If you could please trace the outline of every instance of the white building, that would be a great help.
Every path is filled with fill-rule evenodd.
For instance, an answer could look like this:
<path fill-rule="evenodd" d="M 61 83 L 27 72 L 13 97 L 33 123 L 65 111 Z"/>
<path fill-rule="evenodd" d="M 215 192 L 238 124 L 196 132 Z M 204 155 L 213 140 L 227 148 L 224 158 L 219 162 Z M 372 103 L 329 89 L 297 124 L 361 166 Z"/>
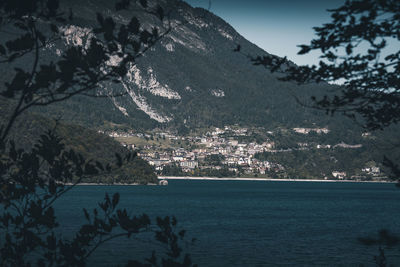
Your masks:
<path fill-rule="evenodd" d="M 333 171 L 332 174 L 332 176 L 338 179 L 344 179 L 346 176 L 346 172 Z"/>
<path fill-rule="evenodd" d="M 180 162 L 180 166 L 183 168 L 194 169 L 197 167 L 198 167 L 198 161 L 194 161 L 190 160 L 191 161 L 184 161 Z"/>

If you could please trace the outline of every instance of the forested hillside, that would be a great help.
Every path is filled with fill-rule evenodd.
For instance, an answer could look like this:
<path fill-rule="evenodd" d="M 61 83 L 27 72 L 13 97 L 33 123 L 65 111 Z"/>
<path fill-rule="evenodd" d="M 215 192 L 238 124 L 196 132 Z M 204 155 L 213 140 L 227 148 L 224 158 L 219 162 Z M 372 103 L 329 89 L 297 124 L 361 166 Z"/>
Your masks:
<path fill-rule="evenodd" d="M 105 135 L 84 127 L 47 118 L 35 113 L 26 113 L 18 118 L 11 134 L 12 139 L 17 140 L 17 148 L 30 149 L 36 142 L 40 136 L 49 130 L 54 131 L 62 140 L 67 149 L 72 149 L 76 152 L 81 154 L 84 158 L 99 162 L 105 165 L 116 161 L 116 154 L 124 155 L 129 151 L 120 144 L 120 143 Z M 137 156 L 132 162 L 123 165 L 122 168 L 116 170 L 111 173 L 93 178 L 86 178 L 81 182 L 98 183 L 137 183 L 142 184 L 157 183 L 157 178 L 153 169 L 147 162 Z M 2 101 L 0 107 L 1 114 L 9 114 L 8 109 L 11 105 Z M 7 116 L 1 116 L 0 123 L 3 123 L 7 118 Z"/>
<path fill-rule="evenodd" d="M 303 104 L 309 103 L 311 96 L 326 94 L 331 85 L 326 84 L 299 86 L 294 83 L 279 81 L 276 75 L 259 66 L 254 66 L 247 56 L 233 52 L 234 48 L 240 43 L 243 53 L 254 55 L 269 54 L 245 39 L 227 23 L 207 10 L 192 7 L 182 1 L 170 0 L 161 3 L 166 13 L 170 32 L 164 36 L 129 68 L 127 75 L 119 83 L 100 83 L 97 93 L 103 96 L 113 93 L 124 93 L 124 96 L 95 99 L 82 96 L 72 98 L 59 104 L 35 109 L 36 111 L 56 118 L 61 115 L 65 120 L 88 127 L 99 129 L 123 128 L 142 129 L 164 128 L 178 130 L 183 133 L 199 127 L 219 126 L 237 124 L 245 126 L 261 126 L 269 128 L 282 127 L 309 127 L 314 125 L 334 127 L 339 124 L 349 128 L 352 124 L 349 120 L 339 116 L 332 118 L 325 116 L 324 112 L 306 108 Z M 117 23 L 128 24 L 130 15 L 124 11 L 116 12 L 112 3 L 105 1 L 95 1 L 85 0 L 90 8 L 81 9 L 82 1 L 73 0 L 63 4 L 64 10 L 73 10 L 73 17 L 68 26 L 60 27 L 62 38 L 42 50 L 45 61 L 57 60 L 60 52 L 71 46 L 86 46 L 90 41 L 96 21 L 96 12 L 112 17 Z M 166 27 L 145 14 L 137 13 L 141 27 L 150 29 L 154 26 L 160 27 L 160 32 Z M 1 70 L 5 78 L 13 72 L 13 68 Z M 149 1 L 149 5 L 154 4 L 158 1 Z"/>

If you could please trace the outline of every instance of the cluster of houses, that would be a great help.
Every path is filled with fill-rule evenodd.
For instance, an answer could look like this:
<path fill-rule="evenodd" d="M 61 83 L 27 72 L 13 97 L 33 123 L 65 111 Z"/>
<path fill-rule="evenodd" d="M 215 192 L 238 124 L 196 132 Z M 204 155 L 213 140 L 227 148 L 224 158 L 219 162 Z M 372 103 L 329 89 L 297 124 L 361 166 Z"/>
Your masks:
<path fill-rule="evenodd" d="M 386 179 L 387 177 L 383 175 L 380 168 L 376 166 L 371 166 L 373 167 L 366 167 L 361 169 L 361 174 L 359 175 L 354 175 L 350 177 L 348 176 L 346 172 L 337 171 L 333 171 L 332 174 L 333 177 L 340 180 L 346 179 L 357 180 L 362 180 L 368 177 L 372 179 L 377 180 Z"/>
<path fill-rule="evenodd" d="M 165 167 L 173 165 L 178 166 L 185 172 L 190 172 L 196 169 L 217 169 L 227 168 L 234 173 L 257 174 L 275 173 L 284 171 L 285 167 L 276 162 L 264 161 L 255 158 L 256 153 L 269 152 L 284 152 L 293 150 L 291 149 L 277 149 L 274 141 L 268 139 L 261 143 L 251 142 L 244 141 L 251 132 L 246 128 L 225 126 L 224 128 L 215 128 L 212 132 L 207 132 L 201 135 L 191 136 L 180 136 L 166 132 L 158 132 L 151 134 L 128 132 L 111 132 L 106 134 L 114 138 L 135 136 L 149 140 L 159 139 L 168 140 L 175 145 L 163 149 L 159 146 L 148 144 L 141 147 L 137 147 L 133 144 L 124 144 L 133 149 L 139 149 L 139 155 L 157 170 L 161 172 Z M 325 134 L 330 131 L 326 128 L 292 128 L 295 133 L 306 134 L 313 132 L 320 134 Z M 358 148 L 362 145 L 348 145 L 344 143 L 340 143 L 336 145 L 316 145 L 315 149 L 328 149 L 337 147 L 350 148 Z M 380 175 L 379 167 L 363 168 L 362 172 L 375 176 Z M 336 170 L 331 173 L 333 178 L 340 179 L 348 179 L 346 172 Z M 298 143 L 298 150 L 310 149 L 309 143 Z M 210 164 L 209 159 L 213 157 L 219 159 L 218 164 Z M 188 147 L 182 144 L 191 144 Z M 274 132 L 267 132 L 272 135 Z"/>
<path fill-rule="evenodd" d="M 234 136 L 226 137 L 222 136 L 228 131 L 237 136 L 242 136 L 246 135 L 247 129 L 242 129 L 234 130 L 228 128 L 224 130 L 217 128 L 213 132 L 209 132 L 202 136 L 186 137 L 178 137 L 181 139 L 189 142 L 194 145 L 195 149 L 174 148 L 168 151 L 159 152 L 142 150 L 139 155 L 146 160 L 158 170 L 161 171 L 165 166 L 173 164 L 180 166 L 184 172 L 188 172 L 196 168 L 203 169 L 220 169 L 224 167 L 228 167 L 230 171 L 239 172 L 239 169 L 246 173 L 257 173 L 264 174 L 268 171 L 276 171 L 285 169 L 280 164 L 264 161 L 260 161 L 253 156 L 257 153 L 268 151 L 273 151 L 275 144 L 270 141 L 259 144 L 253 142 L 249 143 L 239 142 Z M 213 156 L 215 155 L 221 158 L 220 164 L 216 165 L 210 165 L 207 159 Z M 169 138 L 178 138 L 167 134 L 163 134 Z"/>
<path fill-rule="evenodd" d="M 177 142 L 177 141 L 190 143 L 194 149 L 189 149 L 181 147 L 172 147 L 165 149 L 157 148 L 151 145 L 143 146 L 139 151 L 140 156 L 154 166 L 156 170 L 162 171 L 165 166 L 172 165 L 178 165 L 185 172 L 189 172 L 197 168 L 202 169 L 217 169 L 228 168 L 233 172 L 255 173 L 264 174 L 269 171 L 280 171 L 285 169 L 281 164 L 265 161 L 261 161 L 254 158 L 254 154 L 266 151 L 274 152 L 275 143 L 269 140 L 260 144 L 253 142 L 248 143 L 239 141 L 239 137 L 247 136 L 248 132 L 248 128 L 232 128 L 226 125 L 224 129 L 216 128 L 212 132 L 208 132 L 200 136 L 179 136 L 165 132 L 159 132 L 155 134 L 157 138 L 168 139 Z M 134 136 L 148 139 L 155 137 L 148 134 L 129 132 L 120 133 L 118 132 L 112 132 L 107 134 L 112 137 L 125 137 Z M 220 164 L 216 165 L 211 165 L 207 163 L 207 159 L 213 155 L 218 155 L 221 159 Z M 133 148 L 138 148 L 133 145 L 129 144 L 124 144 Z"/>

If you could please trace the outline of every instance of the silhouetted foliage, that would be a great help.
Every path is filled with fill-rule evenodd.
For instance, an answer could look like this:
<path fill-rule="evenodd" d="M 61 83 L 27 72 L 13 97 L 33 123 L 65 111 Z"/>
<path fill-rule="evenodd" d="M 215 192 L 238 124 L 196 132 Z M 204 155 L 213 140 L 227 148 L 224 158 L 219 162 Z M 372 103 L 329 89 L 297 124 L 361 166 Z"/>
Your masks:
<path fill-rule="evenodd" d="M 112 18 L 97 14 L 98 25 L 87 46 L 80 45 L 71 47 L 64 51 L 59 60 L 55 62 L 47 62 L 41 56 L 41 49 L 64 35 L 59 30 L 69 19 L 73 19 L 73 11 L 69 10 L 67 19 L 65 10 L 60 10 L 59 0 L 1 0 L 0 5 L 0 29 L 13 32 L 13 39 L 1 39 L 0 44 L 0 63 L 4 67 L 15 66 L 15 75 L 0 88 L 0 97 L 15 105 L 5 124 L 0 126 L 0 237 L 0 257 L 2 266 L 84 266 L 89 256 L 103 243 L 118 237 L 136 235 L 146 231 L 155 233 L 156 240 L 164 244 L 167 252 L 165 258 L 157 259 L 155 253 L 143 264 L 136 261 L 129 262 L 130 266 L 192 266 L 189 255 L 183 255 L 179 244 L 185 235 L 183 230 L 177 233 L 177 222 L 175 218 L 157 218 L 156 231 L 147 215 L 133 216 L 128 214 L 127 210 L 117 208 L 120 198 L 118 192 L 111 197 L 107 193 L 97 209 L 89 212 L 84 208 L 84 214 L 87 221 L 70 241 L 55 233 L 58 225 L 53 205 L 56 200 L 84 179 L 111 172 L 135 160 L 136 153 L 117 154 L 114 163 L 104 163 L 86 159 L 80 154 L 71 149 L 67 149 L 60 138 L 51 129 L 42 135 L 30 151 L 19 147 L 9 134 L 17 119 L 23 112 L 34 106 L 47 106 L 79 94 L 96 96 L 95 90 L 100 82 L 108 81 L 118 83 L 120 78 L 126 74 L 127 67 L 131 64 L 165 34 L 170 30 L 166 29 L 161 33 L 155 28 L 150 32 L 140 27 L 140 23 L 134 16 L 128 25 L 117 25 Z M 165 16 L 160 6 L 149 7 L 146 0 L 140 0 L 141 10 L 163 21 Z M 129 8 L 131 0 L 116 2 L 116 10 Z M 23 59 L 23 64 L 18 63 Z"/>
<path fill-rule="evenodd" d="M 400 51 L 399 47 L 400 35 L 400 2 L 396 0 L 347 0 L 341 7 L 330 10 L 332 20 L 320 27 L 313 27 L 317 37 L 307 45 L 301 45 L 298 54 L 306 54 L 315 50 L 322 52 L 321 60 L 318 65 L 306 66 L 297 66 L 285 58 L 279 58 L 275 56 L 248 56 L 254 64 L 264 66 L 272 72 L 281 73 L 280 80 L 296 82 L 300 84 L 311 83 L 331 83 L 339 85 L 322 97 L 312 97 L 313 103 L 312 107 L 324 110 L 330 115 L 339 112 L 355 120 L 363 119 L 362 123 L 365 129 L 372 130 L 383 129 L 400 121 Z M 385 230 L 381 230 L 378 238 L 359 238 L 359 241 L 365 245 L 379 245 L 379 255 L 374 257 L 375 263 L 379 266 L 386 266 L 387 262 L 383 246 L 390 246 L 395 245 L 399 242 L 398 238 L 390 234 Z M 392 169 L 392 178 L 399 179 L 400 175 L 399 166 L 385 156 L 382 164 Z M 240 44 L 233 51 L 242 53 Z"/>
<path fill-rule="evenodd" d="M 45 62 L 40 56 L 41 48 L 68 34 L 59 31 L 65 23 L 64 13 L 58 9 L 59 4 L 57 0 L 37 0 L 35 1 L 22 1 L 16 5 L 14 1 L 1 1 L 0 6 L 2 12 L 1 27 L 10 31 L 15 31 L 19 36 L 0 45 L 0 63 L 16 62 L 26 56 L 32 57 L 32 65 L 29 69 L 15 68 L 15 76 L 11 81 L 5 84 L 5 88 L 1 90 L 0 95 L 6 98 L 18 99 L 16 107 L 3 131 L 1 138 L 3 140 L 8 133 L 15 118 L 23 112 L 33 106 L 44 106 L 67 99 L 77 94 L 90 95 L 96 95 L 95 90 L 100 82 L 110 81 L 118 84 L 121 78 L 127 73 L 127 67 L 158 41 L 163 36 L 169 32 L 169 27 L 160 33 L 159 29 L 153 27 L 152 32 L 140 28 L 140 23 L 136 17 L 132 17 L 128 25 L 117 25 L 111 17 L 104 17 L 101 13 L 97 14 L 98 27 L 92 31 L 96 34 L 91 36 L 86 45 L 70 46 L 63 53 L 57 62 Z M 155 15 L 160 7 L 158 6 L 154 9 L 149 7 L 142 10 Z M 51 30 L 50 34 L 44 29 L 44 23 L 48 24 Z M 125 1 L 124 7 L 130 3 Z"/>
<path fill-rule="evenodd" d="M 363 244 L 367 246 L 378 246 L 378 250 L 379 254 L 375 256 L 374 255 L 374 260 L 377 266 L 382 267 L 386 267 L 387 265 L 387 260 L 384 252 L 384 248 L 391 247 L 398 245 L 400 240 L 398 236 L 397 236 L 385 229 L 383 229 L 378 232 L 378 237 L 362 237 L 358 238 L 358 241 Z"/>
<path fill-rule="evenodd" d="M 281 73 L 279 79 L 283 81 L 293 81 L 299 84 L 314 83 L 332 83 L 338 85 L 321 97 L 313 96 L 311 107 L 324 110 L 330 115 L 339 112 L 357 121 L 362 117 L 362 126 L 368 130 L 381 130 L 400 121 L 400 52 L 399 48 L 400 2 L 395 0 L 352 0 L 344 3 L 341 7 L 330 10 L 332 21 L 320 27 L 314 27 L 317 38 L 311 40 L 310 45 L 299 45 L 300 49 L 299 54 L 306 54 L 315 50 L 322 52 L 320 64 L 309 66 L 297 66 L 285 58 L 279 58 L 275 56 L 256 56 L 248 55 L 253 64 L 264 66 L 272 72 Z M 398 169 L 391 159 L 385 158 L 383 164 L 392 170 L 392 177 L 398 180 Z M 242 53 L 240 44 L 233 50 Z"/>
<path fill-rule="evenodd" d="M 379 231 L 378 236 L 379 237 L 361 237 L 357 240 L 365 245 L 369 245 L 368 246 L 372 245 L 389 246 L 393 246 L 399 244 L 400 240 L 399 237 L 396 236 L 391 233 L 387 230 L 383 229 Z"/>
<path fill-rule="evenodd" d="M 314 50 L 319 50 L 322 54 L 319 65 L 307 66 L 296 66 L 285 58 L 280 58 L 273 56 L 250 56 L 254 65 L 262 65 L 274 72 L 285 73 L 280 79 L 286 81 L 295 81 L 300 84 L 325 82 L 336 83 L 341 83 L 334 92 L 321 98 L 313 97 L 314 107 L 326 110 L 330 114 L 340 112 L 352 118 L 359 114 L 365 119 L 365 127 L 374 130 L 383 128 L 400 121 L 400 55 L 399 44 L 400 2 L 395 0 L 354 0 L 347 1 L 341 7 L 330 10 L 332 21 L 314 29 L 317 36 L 309 45 L 300 45 L 299 54 L 306 54 Z M 240 51 L 239 45 L 234 51 Z"/>

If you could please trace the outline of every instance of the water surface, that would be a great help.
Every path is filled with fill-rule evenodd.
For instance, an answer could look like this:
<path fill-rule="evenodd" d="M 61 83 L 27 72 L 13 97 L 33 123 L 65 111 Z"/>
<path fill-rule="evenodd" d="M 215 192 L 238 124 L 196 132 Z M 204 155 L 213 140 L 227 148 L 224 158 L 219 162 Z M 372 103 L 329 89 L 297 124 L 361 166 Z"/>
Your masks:
<path fill-rule="evenodd" d="M 374 267 L 372 257 L 377 254 L 378 247 L 366 247 L 357 242 L 358 237 L 375 233 L 384 227 L 400 234 L 400 191 L 392 184 L 368 183 L 281 182 L 259 181 L 200 181 L 170 180 L 168 186 L 78 186 L 61 198 L 57 205 L 57 213 L 64 233 L 73 233 L 84 220 L 82 207 L 93 208 L 102 200 L 105 192 L 112 193 L 117 192 L 121 194 L 120 206 L 128 209 L 133 214 L 147 213 L 152 218 L 158 216 L 175 215 L 183 228 L 187 230 L 188 237 L 197 239 L 194 245 L 187 248 L 195 262 L 202 266 L 358 266 L 362 264 Z M 128 259 L 138 259 L 151 255 L 151 249 L 162 250 L 157 244 L 120 239 L 113 241 L 99 249 L 91 259 L 91 265 L 96 266 L 122 265 Z M 389 263 L 400 265 L 400 248 L 387 249 Z"/>

